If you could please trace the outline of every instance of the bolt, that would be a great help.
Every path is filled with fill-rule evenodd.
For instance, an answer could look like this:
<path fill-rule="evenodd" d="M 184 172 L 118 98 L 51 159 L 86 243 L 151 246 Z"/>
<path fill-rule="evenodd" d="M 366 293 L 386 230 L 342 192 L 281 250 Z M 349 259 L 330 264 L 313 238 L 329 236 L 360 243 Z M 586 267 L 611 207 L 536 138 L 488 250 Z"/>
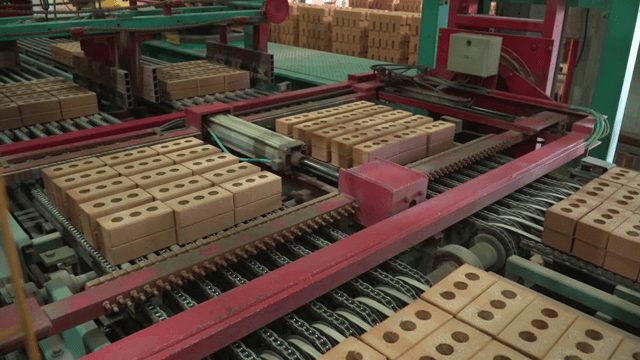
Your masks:
<path fill-rule="evenodd" d="M 57 348 L 52 350 L 51 355 L 54 357 L 58 357 L 62 355 L 64 351 L 60 348 Z"/>

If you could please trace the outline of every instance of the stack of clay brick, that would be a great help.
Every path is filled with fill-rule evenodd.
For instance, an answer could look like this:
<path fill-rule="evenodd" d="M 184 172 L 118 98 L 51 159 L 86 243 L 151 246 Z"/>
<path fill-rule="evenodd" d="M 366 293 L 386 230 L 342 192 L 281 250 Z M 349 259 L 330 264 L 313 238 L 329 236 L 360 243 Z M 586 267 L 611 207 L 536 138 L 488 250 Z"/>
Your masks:
<path fill-rule="evenodd" d="M 360 57 L 366 57 L 367 53 L 368 31 L 368 12 L 344 8 L 334 10 L 332 19 L 332 47 L 331 51 L 335 53 Z"/>
<path fill-rule="evenodd" d="M 55 43 L 50 45 L 50 47 L 53 59 L 57 61 L 70 67 L 73 67 L 73 55 L 83 55 L 84 53 L 81 47 L 80 42 L 66 42 L 64 43 Z"/>
<path fill-rule="evenodd" d="M 16 41 L 2 41 L 0 44 L 0 68 L 11 67 L 16 66 L 20 64 L 19 52 L 18 47 Z"/>
<path fill-rule="evenodd" d="M 237 158 L 195 138 L 186 138 L 148 147 L 139 148 L 98 158 L 89 158 L 48 168 L 43 170 L 43 181 L 48 194 L 63 216 L 67 217 L 76 228 L 84 234 L 85 238 L 113 264 L 119 264 L 176 244 L 186 244 L 281 207 L 281 178 L 249 163 L 239 163 Z"/>
<path fill-rule="evenodd" d="M 559 250 L 571 253 L 577 257 L 633 280 L 637 280 L 640 273 L 640 173 L 617 167 L 608 171 L 598 178 L 591 181 L 573 194 L 548 209 L 545 218 L 543 237 L 543 243 Z"/>
<path fill-rule="evenodd" d="M 443 121 L 433 122 L 432 118 L 424 116 L 414 116 L 410 111 L 394 110 L 387 106 L 377 105 L 367 101 L 358 101 L 345 105 L 287 117 L 276 120 L 276 131 L 304 142 L 314 158 L 331 163 L 342 168 L 348 168 L 380 158 L 402 164 L 406 164 L 452 148 L 456 125 Z"/>
<path fill-rule="evenodd" d="M 396 12 L 380 12 L 372 11 L 369 15 L 369 26 L 368 49 L 367 57 L 371 59 L 394 63 L 407 63 L 409 54 L 410 30 L 410 26 L 413 22 L 417 14 Z"/>
<path fill-rule="evenodd" d="M 300 5 L 298 9 L 299 15 L 299 46 L 305 48 L 324 51 L 331 51 L 331 39 L 332 13 L 335 7 L 311 5 L 304 6 Z"/>
<path fill-rule="evenodd" d="M 399 0 L 397 4 L 395 6 L 395 10 L 398 11 L 421 13 L 422 7 L 422 0 Z"/>
<path fill-rule="evenodd" d="M 289 4 L 289 15 L 286 20 L 279 24 L 275 24 L 269 23 L 269 41 L 282 44 L 294 46 L 299 46 L 299 37 L 300 33 L 299 26 L 299 17 L 298 4 Z"/>
<path fill-rule="evenodd" d="M 157 67 L 157 72 L 160 85 L 160 93 L 163 98 L 167 100 L 175 100 L 224 92 L 250 88 L 250 75 L 248 71 L 238 69 L 215 63 L 205 60 L 194 61 L 168 64 Z"/>
<path fill-rule="evenodd" d="M 372 0 L 350 0 L 349 3 L 349 7 L 354 8 L 362 8 L 366 9 L 370 8 Z"/>
<path fill-rule="evenodd" d="M 369 5 L 371 9 L 380 10 L 392 11 L 396 10 L 397 2 L 397 0 L 372 0 Z"/>
<path fill-rule="evenodd" d="M 420 40 L 420 32 L 421 16 L 413 16 L 408 19 L 408 33 L 409 37 L 408 62 L 409 65 L 416 65 L 418 60 L 418 55 Z"/>
<path fill-rule="evenodd" d="M 621 331 L 516 284 L 468 265 L 463 265 L 422 294 L 419 299 L 406 306 L 369 330 L 358 339 L 351 336 L 322 356 L 321 360 L 365 359 L 370 360 L 433 360 L 437 359 L 474 360 L 570 360 L 587 359 L 608 360 L 635 359 L 640 353 L 640 342 L 627 336 Z"/>
<path fill-rule="evenodd" d="M 96 94 L 62 78 L 50 78 L 25 82 L 0 85 L 0 130 L 16 128 L 65 119 L 69 119 L 99 113 Z"/>

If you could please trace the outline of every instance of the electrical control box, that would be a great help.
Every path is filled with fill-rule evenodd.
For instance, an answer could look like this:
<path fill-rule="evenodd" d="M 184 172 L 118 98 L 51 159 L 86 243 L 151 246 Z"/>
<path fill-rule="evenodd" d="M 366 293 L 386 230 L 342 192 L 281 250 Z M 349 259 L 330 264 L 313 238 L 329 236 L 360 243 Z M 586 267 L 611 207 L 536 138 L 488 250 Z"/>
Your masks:
<path fill-rule="evenodd" d="M 493 76 L 497 74 L 500 58 L 502 38 L 497 36 L 489 36 L 466 33 L 457 33 L 450 36 L 447 70 L 454 72 L 483 77 Z"/>

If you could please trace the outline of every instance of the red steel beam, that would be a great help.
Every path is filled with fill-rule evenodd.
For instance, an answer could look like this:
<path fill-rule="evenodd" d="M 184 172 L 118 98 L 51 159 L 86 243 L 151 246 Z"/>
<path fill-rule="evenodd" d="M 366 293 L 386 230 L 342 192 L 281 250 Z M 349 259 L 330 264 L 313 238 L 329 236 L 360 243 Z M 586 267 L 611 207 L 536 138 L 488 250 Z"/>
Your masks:
<path fill-rule="evenodd" d="M 452 17 L 454 22 L 449 26 L 460 28 L 487 29 L 491 28 L 496 29 L 542 33 L 544 28 L 544 21 L 542 20 L 519 18 L 484 15 L 465 15 L 457 14 Z"/>
<path fill-rule="evenodd" d="M 224 347 L 334 288 L 450 226 L 584 153 L 587 135 L 571 133 L 545 146 L 390 218 L 378 223 L 332 245 L 228 292 L 218 297 L 138 332 L 87 356 L 87 359 L 195 359 L 202 358 Z"/>

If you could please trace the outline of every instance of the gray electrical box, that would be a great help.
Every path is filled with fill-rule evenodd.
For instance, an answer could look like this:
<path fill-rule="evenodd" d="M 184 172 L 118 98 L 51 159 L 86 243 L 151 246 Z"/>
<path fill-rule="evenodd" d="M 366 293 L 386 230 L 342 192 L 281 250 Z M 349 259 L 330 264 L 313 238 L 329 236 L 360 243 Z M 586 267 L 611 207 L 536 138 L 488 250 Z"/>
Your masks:
<path fill-rule="evenodd" d="M 467 33 L 457 33 L 450 36 L 447 70 L 454 72 L 484 77 L 497 75 L 500 58 L 502 37 L 494 36 L 479 35 Z"/>

